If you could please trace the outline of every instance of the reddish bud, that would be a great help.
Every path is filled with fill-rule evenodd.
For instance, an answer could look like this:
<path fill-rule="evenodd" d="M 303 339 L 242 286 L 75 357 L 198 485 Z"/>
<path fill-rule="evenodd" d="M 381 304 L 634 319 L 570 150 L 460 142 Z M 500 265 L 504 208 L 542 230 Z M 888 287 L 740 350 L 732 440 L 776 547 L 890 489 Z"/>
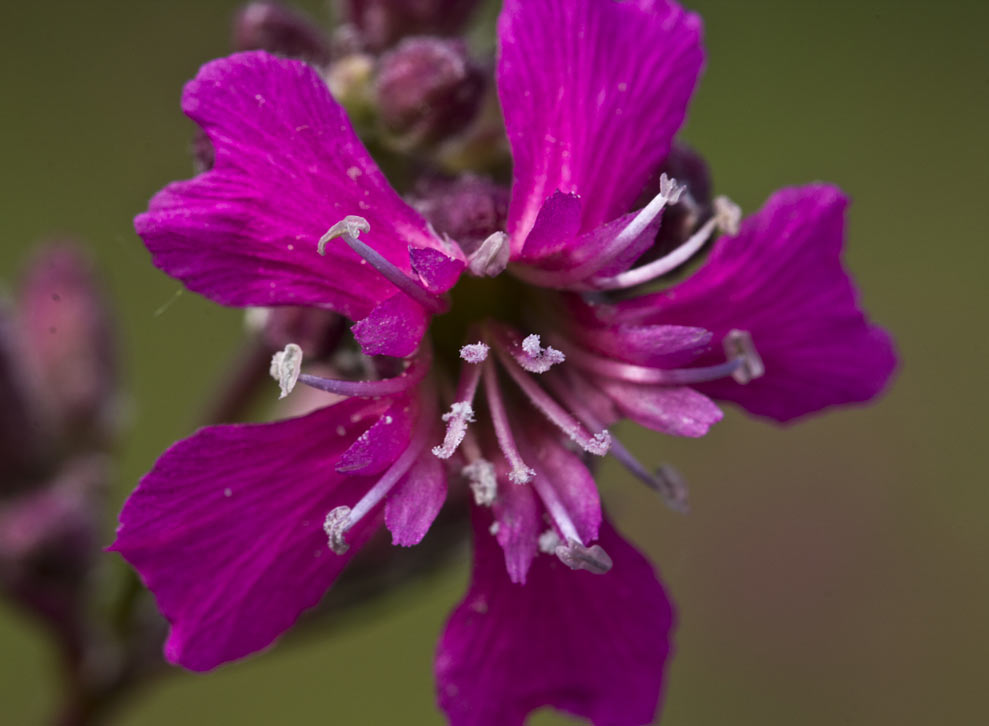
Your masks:
<path fill-rule="evenodd" d="M 75 246 L 60 244 L 43 249 L 29 268 L 22 284 L 17 313 L 25 366 L 39 402 L 60 432 L 90 440 L 102 440 L 112 432 L 118 411 L 116 358 L 110 316 L 90 261 Z"/>
<path fill-rule="evenodd" d="M 484 77 L 480 70 L 469 58 L 465 44 L 461 41 L 430 38 L 409 38 L 381 58 L 376 86 L 380 117 L 384 125 L 389 131 L 415 143 L 431 143 L 455 134 L 465 128 L 476 115 L 480 107 L 484 89 Z"/>
<path fill-rule="evenodd" d="M 431 224 L 436 231 L 457 241 L 468 254 L 472 252 L 492 234 L 505 229 L 509 198 L 508 189 L 482 177 L 467 174 L 454 179 L 432 179 L 419 181 L 410 200 L 412 204 Z"/>
<path fill-rule="evenodd" d="M 47 486 L 0 504 L 0 585 L 6 594 L 30 612 L 46 620 L 69 650 L 80 649 L 81 625 L 85 607 L 84 592 L 100 550 L 98 544 L 104 495 L 108 478 L 107 463 L 101 455 L 75 459 Z"/>
<path fill-rule="evenodd" d="M 478 0 L 345 0 L 345 14 L 350 23 L 354 26 L 368 49 L 378 51 L 391 46 L 404 37 L 412 35 L 454 35 L 463 28 L 479 3 Z"/>
<path fill-rule="evenodd" d="M 46 437 L 42 429 L 42 422 L 31 395 L 26 374 L 16 340 L 14 327 L 10 314 L 5 305 L 0 305 L 0 494 L 9 494 L 26 481 L 39 474 L 43 467 L 43 445 Z"/>
<path fill-rule="evenodd" d="M 263 1 L 249 3 L 238 12 L 234 20 L 232 44 L 235 50 L 264 50 L 285 56 L 304 59 L 316 65 L 327 65 L 330 60 L 330 48 L 328 40 L 322 29 L 305 16 L 276 2 Z"/>

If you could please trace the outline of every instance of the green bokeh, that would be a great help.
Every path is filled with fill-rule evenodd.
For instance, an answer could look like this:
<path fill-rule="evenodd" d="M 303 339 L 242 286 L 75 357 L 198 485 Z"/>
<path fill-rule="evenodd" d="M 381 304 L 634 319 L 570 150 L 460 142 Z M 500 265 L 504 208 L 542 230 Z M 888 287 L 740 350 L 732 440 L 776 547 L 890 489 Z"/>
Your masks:
<path fill-rule="evenodd" d="M 971 723 L 984 719 L 985 654 L 989 651 L 989 604 L 986 466 L 986 207 L 989 111 L 988 5 L 980 2 L 813 2 L 696 0 L 707 24 L 708 67 L 684 134 L 713 164 L 718 189 L 753 211 L 776 186 L 819 179 L 837 181 L 852 195 L 849 259 L 871 313 L 895 332 L 905 364 L 893 391 L 877 407 L 831 414 L 786 430 L 731 415 L 702 441 L 656 440 L 630 428 L 621 431 L 644 459 L 674 461 L 692 480 L 693 514 L 683 518 L 669 512 L 618 468 L 606 465 L 601 479 L 617 522 L 659 565 L 679 608 L 677 654 L 672 664 L 664 723 L 671 726 L 798 724 L 805 726 Z M 226 53 L 233 1 L 3 3 L 0 9 L 0 142 L 2 146 L 0 279 L 12 281 L 35 241 L 65 234 L 90 244 L 117 303 L 135 426 L 121 462 L 113 507 L 166 445 L 189 432 L 240 336 L 241 316 L 189 293 L 153 268 L 129 221 L 164 182 L 192 173 L 186 151 L 193 127 L 178 112 L 178 91 L 203 60 Z M 467 562 L 395 599 L 372 617 L 203 676 L 178 674 L 134 699 L 119 721 L 133 726 L 280 723 L 439 724 L 432 693 L 431 661 L 436 635 L 465 582 Z M 55 703 L 54 664 L 39 630 L 24 617 L 0 611 L 0 723 L 39 724 Z"/>

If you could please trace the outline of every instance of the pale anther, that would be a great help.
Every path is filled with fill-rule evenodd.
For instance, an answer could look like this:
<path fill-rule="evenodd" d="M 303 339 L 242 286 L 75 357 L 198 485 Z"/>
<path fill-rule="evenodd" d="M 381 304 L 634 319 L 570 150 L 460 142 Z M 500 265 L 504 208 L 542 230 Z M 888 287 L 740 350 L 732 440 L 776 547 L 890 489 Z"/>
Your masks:
<path fill-rule="evenodd" d="M 670 508 L 683 514 L 689 511 L 688 494 L 688 488 L 685 480 L 679 471 L 670 465 L 664 464 L 659 467 L 649 482 Z"/>
<path fill-rule="evenodd" d="M 561 539 L 554 529 L 550 528 L 543 532 L 538 539 L 538 545 L 539 551 L 545 554 L 555 554 L 556 549 L 561 543 Z"/>
<path fill-rule="evenodd" d="M 522 464 L 521 464 L 514 467 L 508 476 L 510 481 L 515 484 L 525 484 L 532 480 L 532 478 L 536 476 L 536 472 L 531 468 Z"/>
<path fill-rule="evenodd" d="M 740 364 L 731 374 L 735 381 L 744 385 L 762 376 L 765 372 L 764 364 L 755 347 L 750 334 L 745 331 L 733 329 L 725 337 L 723 343 L 726 356 L 729 360 L 737 360 Z"/>
<path fill-rule="evenodd" d="M 596 433 L 589 439 L 583 436 L 579 428 L 575 428 L 567 431 L 571 439 L 581 448 L 589 453 L 598 456 L 602 456 L 606 455 L 611 447 L 612 439 L 610 432 L 606 429 Z"/>
<path fill-rule="evenodd" d="M 500 274 L 508 264 L 511 250 L 509 236 L 503 232 L 495 232 L 485 239 L 477 249 L 469 255 L 467 262 L 468 270 L 477 277 L 494 277 Z"/>
<path fill-rule="evenodd" d="M 527 371 L 533 373 L 543 373 L 547 371 L 554 365 L 561 363 L 566 359 L 564 353 L 550 346 L 542 347 L 540 335 L 530 334 L 520 343 L 523 355 L 516 358 L 519 364 Z"/>
<path fill-rule="evenodd" d="M 713 200 L 714 216 L 718 229 L 723 233 L 734 236 L 738 234 L 742 215 L 741 208 L 725 196 L 718 196 Z"/>
<path fill-rule="evenodd" d="M 664 172 L 660 178 L 660 195 L 665 198 L 668 204 L 676 204 L 679 200 L 682 194 L 686 190 L 686 186 L 678 183 L 675 179 L 668 177 Z"/>
<path fill-rule="evenodd" d="M 247 307 L 244 312 L 244 329 L 250 334 L 254 335 L 261 334 L 264 330 L 271 316 L 272 311 L 271 308 L 261 307 Z"/>
<path fill-rule="evenodd" d="M 497 495 L 497 482 L 495 470 L 493 464 L 485 459 L 478 459 L 462 468 L 461 473 L 466 478 L 473 494 L 475 503 L 480 506 L 489 506 L 494 502 Z"/>
<path fill-rule="evenodd" d="M 610 557 L 600 545 L 594 545 L 586 547 L 575 540 L 571 540 L 566 544 L 561 544 L 556 547 L 555 554 L 562 562 L 572 569 L 579 570 L 585 570 L 595 574 L 606 574 L 612 567 L 613 563 Z"/>
<path fill-rule="evenodd" d="M 365 218 L 355 215 L 348 215 L 342 220 L 331 226 L 318 242 L 317 249 L 320 255 L 325 255 L 325 249 L 328 242 L 339 237 L 358 239 L 360 232 L 369 232 L 370 226 Z"/>
<path fill-rule="evenodd" d="M 460 358 L 469 363 L 474 364 L 479 364 L 486 360 L 490 349 L 489 346 L 482 342 L 470 344 L 462 346 L 460 350 Z"/>
<path fill-rule="evenodd" d="M 334 553 L 341 555 L 349 551 L 349 545 L 344 538 L 351 525 L 350 520 L 351 508 L 346 506 L 338 506 L 330 511 L 326 516 L 323 527 L 328 539 L 328 546 Z"/>
<path fill-rule="evenodd" d="M 294 388 L 300 375 L 303 356 L 303 350 L 296 344 L 290 343 L 281 351 L 275 353 L 272 357 L 269 373 L 278 383 L 280 390 L 280 399 L 285 398 Z"/>

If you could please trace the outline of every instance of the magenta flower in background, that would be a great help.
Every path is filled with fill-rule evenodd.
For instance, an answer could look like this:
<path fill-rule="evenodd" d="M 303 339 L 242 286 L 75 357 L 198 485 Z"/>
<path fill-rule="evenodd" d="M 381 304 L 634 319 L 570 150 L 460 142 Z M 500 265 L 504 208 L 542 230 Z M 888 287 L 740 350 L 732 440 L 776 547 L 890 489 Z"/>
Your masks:
<path fill-rule="evenodd" d="M 733 401 L 755 414 L 785 421 L 835 405 L 868 400 L 881 391 L 896 365 L 890 338 L 865 319 L 840 260 L 846 200 L 837 188 L 820 184 L 782 190 L 744 222 L 725 198 L 672 252 L 651 254 L 666 207 L 691 202 L 689 188 L 662 176 L 658 195 L 638 210 L 633 205 L 667 158 L 703 64 L 700 19 L 667 0 L 506 0 L 499 22 L 498 91 L 515 164 L 507 229 L 470 242 L 441 235 L 394 191 L 358 139 L 320 75 L 304 63 L 253 51 L 210 62 L 185 89 L 182 109 L 204 129 L 216 153 L 211 171 L 161 190 L 135 224 L 157 266 L 218 303 L 242 306 L 306 306 L 334 310 L 354 320 L 353 335 L 382 375 L 370 380 L 336 380 L 301 372 L 301 349 L 288 345 L 271 366 L 286 395 L 298 381 L 336 395 L 336 402 L 303 417 L 268 424 L 212 426 L 169 448 L 127 501 L 114 547 L 138 570 L 172 626 L 165 653 L 169 661 L 201 671 L 266 647 L 322 596 L 353 555 L 384 522 L 396 544 L 411 546 L 423 539 L 452 485 L 472 487 L 475 565 L 471 587 L 441 637 L 436 663 L 439 703 L 454 724 L 520 724 L 535 707 L 550 705 L 603 725 L 651 722 L 660 699 L 673 619 L 671 607 L 651 566 L 605 519 L 588 462 L 609 452 L 678 508 L 686 505 L 674 475 L 646 470 L 607 429 L 623 417 L 665 434 L 700 437 L 723 415 L 713 399 Z M 709 257 L 695 273 L 670 288 L 644 287 L 691 260 L 716 236 Z"/>

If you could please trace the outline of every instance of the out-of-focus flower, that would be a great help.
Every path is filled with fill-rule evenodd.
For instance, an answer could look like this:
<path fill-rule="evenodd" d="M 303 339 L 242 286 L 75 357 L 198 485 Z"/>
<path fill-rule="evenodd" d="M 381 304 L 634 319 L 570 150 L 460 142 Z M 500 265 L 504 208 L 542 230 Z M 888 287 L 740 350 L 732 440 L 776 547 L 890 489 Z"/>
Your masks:
<path fill-rule="evenodd" d="M 587 461 L 610 453 L 678 508 L 686 505 L 675 475 L 646 470 L 606 428 L 622 417 L 672 435 L 701 436 L 722 416 L 711 395 L 781 421 L 839 404 L 867 400 L 882 390 L 896 362 L 888 336 L 865 319 L 840 260 L 845 200 L 836 188 L 820 184 L 783 190 L 744 223 L 730 201 L 720 198 L 673 251 L 643 260 L 658 238 L 664 209 L 684 196 L 684 185 L 663 174 L 655 197 L 631 212 L 636 198 L 668 156 L 703 62 L 699 19 L 667 0 L 507 0 L 499 22 L 498 90 L 514 160 L 514 181 L 504 229 L 462 245 L 452 233 L 443 236 L 393 190 L 357 138 L 319 74 L 301 63 L 250 52 L 208 63 L 186 88 L 182 107 L 209 135 L 217 154 L 211 172 L 164 188 L 135 223 L 157 266 L 216 301 L 227 305 L 329 308 L 357 321 L 351 330 L 375 374 L 362 381 L 304 373 L 302 348 L 291 343 L 272 360 L 272 373 L 286 394 L 298 381 L 344 399 L 302 417 L 267 424 L 209 427 L 167 450 L 125 505 L 115 548 L 138 569 L 172 626 L 165 655 L 185 667 L 202 671 L 267 646 L 321 597 L 356 551 L 384 523 L 399 546 L 421 542 L 446 498 L 449 473 L 472 491 L 476 565 L 470 592 L 449 623 L 437 656 L 440 704 L 454 724 L 520 724 L 530 710 L 547 704 L 604 724 L 640 724 L 652 720 L 660 698 L 673 613 L 651 566 L 607 524 Z M 692 277 L 659 293 L 643 287 L 688 263 L 716 235 L 712 254 Z"/>

